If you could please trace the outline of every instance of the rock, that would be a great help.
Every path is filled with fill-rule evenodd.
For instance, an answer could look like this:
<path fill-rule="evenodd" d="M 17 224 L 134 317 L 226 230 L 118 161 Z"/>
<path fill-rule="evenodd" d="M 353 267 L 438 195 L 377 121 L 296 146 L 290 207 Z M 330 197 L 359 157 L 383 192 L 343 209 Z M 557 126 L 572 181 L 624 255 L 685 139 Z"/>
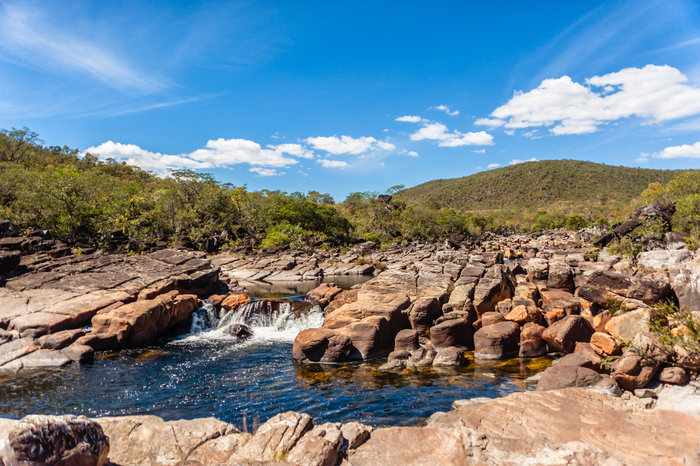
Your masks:
<path fill-rule="evenodd" d="M 107 312 L 96 314 L 92 321 L 93 328 L 91 332 L 78 340 L 81 344 L 85 344 L 97 350 L 102 350 L 124 348 L 133 348 L 151 344 L 174 328 L 190 319 L 193 311 L 198 307 L 198 298 L 194 295 L 179 295 L 177 291 L 171 291 L 152 300 L 141 300 L 118 307 Z"/>
<path fill-rule="evenodd" d="M 591 336 L 590 343 L 595 351 L 602 355 L 606 355 L 607 356 L 619 354 L 621 348 L 617 341 L 610 335 L 606 333 L 602 332 L 596 332 Z"/>
<path fill-rule="evenodd" d="M 532 358 L 542 356 L 547 353 L 547 347 L 546 343 L 542 338 L 542 333 L 546 328 L 536 323 L 529 322 L 522 327 L 520 333 L 519 357 L 524 358 Z"/>
<path fill-rule="evenodd" d="M 241 305 L 249 303 L 251 300 L 250 296 L 246 293 L 233 293 L 226 296 L 221 303 L 221 307 L 227 310 L 231 311 L 236 309 Z"/>
<path fill-rule="evenodd" d="M 85 331 L 82 329 L 73 329 L 71 330 L 67 330 L 43 336 L 37 339 L 37 344 L 42 348 L 55 350 L 64 348 L 68 346 L 80 337 L 84 335 Z"/>
<path fill-rule="evenodd" d="M 411 329 L 405 329 L 398 332 L 395 339 L 394 347 L 394 351 L 404 351 L 402 350 L 411 351 L 417 349 L 419 346 L 419 334 L 417 330 Z"/>
<path fill-rule="evenodd" d="M 549 263 L 546 259 L 540 258 L 533 258 L 528 260 L 526 265 L 527 271 L 527 275 L 528 279 L 532 282 L 546 280 L 548 275 Z"/>
<path fill-rule="evenodd" d="M 686 249 L 672 250 L 660 249 L 641 252 L 637 257 L 637 263 L 639 267 L 651 270 L 668 270 L 677 266 L 691 257 L 692 253 Z"/>
<path fill-rule="evenodd" d="M 499 322 L 504 322 L 505 318 L 501 313 L 497 312 L 486 312 L 481 315 L 480 322 L 480 326 L 483 327 L 487 326 L 492 325 Z"/>
<path fill-rule="evenodd" d="M 337 362 L 349 360 L 352 356 L 354 349 L 351 341 L 349 337 L 340 334 L 333 330 L 321 328 L 312 328 L 303 330 L 297 335 L 293 343 L 292 354 L 294 360 L 301 362 Z"/>
<path fill-rule="evenodd" d="M 558 261 L 550 261 L 546 285 L 548 289 L 562 289 L 570 291 L 573 291 L 574 287 L 573 272 L 571 268 L 566 262 Z"/>
<path fill-rule="evenodd" d="M 9 251 L 0 251 L 0 275 L 8 274 L 12 271 L 19 266 L 20 262 L 21 256 L 19 252 Z"/>
<path fill-rule="evenodd" d="M 339 425 L 331 423 L 326 423 L 314 427 L 304 435 L 300 439 L 284 459 L 291 464 L 295 464 L 313 466 L 335 466 L 338 462 L 340 450 L 342 445 L 343 437 Z"/>
<path fill-rule="evenodd" d="M 355 466 L 411 466 L 434 465 L 467 465 L 468 452 L 458 432 L 447 429 L 432 427 L 389 427 L 374 430 L 369 440 L 354 451 L 349 452 L 347 464 Z"/>
<path fill-rule="evenodd" d="M 346 450 L 354 450 L 360 446 L 368 440 L 373 429 L 372 427 L 358 422 L 353 421 L 341 425 L 341 432 L 343 437 L 346 441 Z"/>
<path fill-rule="evenodd" d="M 562 357 L 556 361 L 556 365 L 569 366 L 581 367 L 585 367 L 594 370 L 600 369 L 599 365 L 600 363 L 600 358 L 593 352 L 592 358 L 588 356 L 591 355 L 584 352 L 575 352 L 566 355 Z"/>
<path fill-rule="evenodd" d="M 430 335 L 430 341 L 435 348 L 450 347 L 461 347 L 469 349 L 474 348 L 474 334 L 473 327 L 469 324 L 467 320 L 459 319 L 452 319 L 440 323 L 431 327 L 429 331 Z"/>
<path fill-rule="evenodd" d="M 1 368 L 4 370 L 10 369 L 16 372 L 21 370 L 23 371 L 30 370 L 54 368 L 59 368 L 69 364 L 73 361 L 60 351 L 56 351 L 44 349 L 39 349 L 12 361 Z"/>
<path fill-rule="evenodd" d="M 501 359 L 514 356 L 518 353 L 518 349 L 520 329 L 518 325 L 513 322 L 505 321 L 481 328 L 474 334 L 475 358 L 480 359 Z"/>
<path fill-rule="evenodd" d="M 233 324 L 226 327 L 225 330 L 226 334 L 235 338 L 240 341 L 246 340 L 253 336 L 253 332 L 251 328 L 244 324 Z"/>
<path fill-rule="evenodd" d="M 96 419 L 110 440 L 109 464 L 123 466 L 160 466 L 185 465 L 198 466 L 227 464 L 233 453 L 250 438 L 250 434 L 239 432 L 234 426 L 212 418 L 188 420 L 165 421 L 157 416 L 126 416 Z"/>
<path fill-rule="evenodd" d="M 45 465 L 68 466 L 101 466 L 106 464 L 110 447 L 108 438 L 99 424 L 82 416 L 28 416 L 15 423 L 5 439 L 0 438 L 0 463 L 11 465 L 41 466 Z"/>
<path fill-rule="evenodd" d="M 432 365 L 437 353 L 436 353 L 435 349 L 427 347 L 420 347 L 412 353 L 410 358 L 404 362 L 407 368 L 423 368 L 428 367 Z"/>
<path fill-rule="evenodd" d="M 479 315 L 488 312 L 494 311 L 497 303 L 505 299 L 513 298 L 514 290 L 514 284 L 512 278 L 508 269 L 501 265 L 495 265 L 487 270 L 485 274 L 478 283 L 475 289 L 473 302 L 476 310 Z"/>
<path fill-rule="evenodd" d="M 591 368 L 597 371 L 601 371 L 603 364 L 604 366 L 603 358 L 595 351 L 590 343 L 582 342 L 577 342 L 573 353 L 584 357 L 587 362 L 584 366 Z"/>
<path fill-rule="evenodd" d="M 538 308 L 533 306 L 517 305 L 505 316 L 505 320 L 512 321 L 520 325 L 523 325 L 528 322 L 543 323 L 544 321 L 542 314 Z"/>
<path fill-rule="evenodd" d="M 321 283 L 320 285 L 307 293 L 307 298 L 312 302 L 320 305 L 323 307 L 327 306 L 342 290 L 342 289 L 334 284 L 330 283 Z"/>
<path fill-rule="evenodd" d="M 349 338 L 353 347 L 363 360 L 366 360 L 384 356 L 390 352 L 393 348 L 395 336 L 398 332 L 394 331 L 386 318 L 379 316 L 371 316 L 359 321 L 353 322 L 338 330 L 338 333 Z"/>
<path fill-rule="evenodd" d="M 546 369 L 542 374 L 537 384 L 537 390 L 550 390 L 571 387 L 585 387 L 594 385 L 601 379 L 601 375 L 591 369 L 576 365 L 556 364 Z"/>
<path fill-rule="evenodd" d="M 354 466 L 381 465 L 523 465 L 561 464 L 580 465 L 653 465 L 695 464 L 699 455 L 697 439 L 700 435 L 700 419 L 680 412 L 656 410 L 639 410 L 624 400 L 588 389 L 570 388 L 561 390 L 525 392 L 473 403 L 431 416 L 424 427 L 378 428 L 367 442 L 348 456 L 348 463 Z M 649 435 L 649 432 L 663 432 L 663 435 Z"/>
<path fill-rule="evenodd" d="M 81 344 L 77 343 L 73 343 L 60 351 L 69 359 L 74 362 L 83 363 L 90 362 L 94 360 L 94 351 L 91 347 Z"/>
<path fill-rule="evenodd" d="M 311 418 L 307 414 L 292 412 L 291 411 L 276 415 L 260 426 L 251 439 L 235 452 L 234 459 L 242 462 L 246 461 L 259 462 L 270 462 L 283 460 L 307 431 L 311 430 L 313 425 Z"/>
<path fill-rule="evenodd" d="M 442 315 L 442 310 L 439 302 L 436 298 L 429 297 L 420 298 L 414 302 L 409 312 L 409 319 L 412 328 L 422 334 L 427 334 L 428 329 L 432 326 L 435 320 Z"/>
<path fill-rule="evenodd" d="M 695 258 L 677 266 L 670 271 L 671 285 L 678 299 L 679 304 L 682 309 L 687 309 L 691 311 L 700 311 L 700 254 L 696 253 Z"/>
<path fill-rule="evenodd" d="M 446 347 L 442 348 L 438 348 L 437 353 L 432 364 L 435 367 L 453 367 L 462 366 L 465 361 L 463 348 L 453 347 Z"/>
<path fill-rule="evenodd" d="M 631 353 L 626 353 L 621 357 L 614 362 L 611 367 L 614 373 L 628 374 L 635 375 L 639 373 L 641 369 L 642 365 L 642 359 L 638 355 Z"/>
<path fill-rule="evenodd" d="M 658 364 L 653 364 L 649 365 L 643 365 L 636 375 L 617 372 L 613 372 L 612 376 L 621 388 L 629 391 L 633 391 L 636 389 L 647 387 L 652 381 L 658 370 Z"/>
<path fill-rule="evenodd" d="M 646 309 L 638 309 L 636 310 L 627 312 L 611 317 L 605 325 L 605 331 L 621 343 L 630 343 L 639 333 L 645 333 L 649 331 L 650 310 Z"/>
<path fill-rule="evenodd" d="M 686 370 L 680 367 L 667 367 L 663 368 L 659 374 L 659 382 L 675 385 L 685 385 L 689 382 L 689 378 L 688 374 Z"/>
<path fill-rule="evenodd" d="M 576 342 L 588 342 L 594 332 L 589 322 L 581 316 L 571 315 L 554 323 L 542 333 L 542 337 L 548 344 L 550 350 L 565 353 L 570 353 L 574 351 Z"/>

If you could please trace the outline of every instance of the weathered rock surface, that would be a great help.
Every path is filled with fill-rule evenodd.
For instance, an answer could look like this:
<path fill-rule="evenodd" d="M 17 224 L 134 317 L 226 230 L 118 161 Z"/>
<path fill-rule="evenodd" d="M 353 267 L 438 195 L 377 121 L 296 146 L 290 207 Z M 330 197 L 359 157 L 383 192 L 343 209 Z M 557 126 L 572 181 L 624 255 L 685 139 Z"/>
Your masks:
<path fill-rule="evenodd" d="M 508 321 L 502 321 L 479 329 L 474 335 L 475 358 L 480 359 L 501 359 L 514 356 L 518 353 L 518 347 L 520 335 L 520 328 L 516 323 Z"/>

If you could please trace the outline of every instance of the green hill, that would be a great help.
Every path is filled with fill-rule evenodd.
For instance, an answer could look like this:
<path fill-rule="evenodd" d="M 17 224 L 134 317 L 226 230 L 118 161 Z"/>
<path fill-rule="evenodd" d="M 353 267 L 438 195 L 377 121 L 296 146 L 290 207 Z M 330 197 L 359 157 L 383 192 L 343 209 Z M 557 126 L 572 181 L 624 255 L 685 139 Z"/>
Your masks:
<path fill-rule="evenodd" d="M 547 161 L 528 162 L 453 179 L 435 180 L 401 191 L 396 196 L 405 202 L 435 208 L 447 207 L 462 211 L 536 210 L 541 209 L 570 210 L 575 209 L 587 212 L 613 211 L 628 204 L 653 182 L 667 182 L 679 171 L 634 168 L 571 160 L 551 160 Z"/>

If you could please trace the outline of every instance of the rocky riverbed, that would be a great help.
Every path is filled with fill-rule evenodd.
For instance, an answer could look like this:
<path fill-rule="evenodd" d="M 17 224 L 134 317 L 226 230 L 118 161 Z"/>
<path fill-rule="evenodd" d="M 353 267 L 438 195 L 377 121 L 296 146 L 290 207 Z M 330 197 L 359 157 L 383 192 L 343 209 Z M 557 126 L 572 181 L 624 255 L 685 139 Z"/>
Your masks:
<path fill-rule="evenodd" d="M 556 232 L 535 236 L 485 237 L 479 244 L 411 245 L 381 251 L 366 243 L 346 252 L 289 253 L 265 255 L 233 253 L 214 255 L 167 249 L 141 255 L 125 255 L 76 250 L 39 236 L 1 238 L 0 376 L 7 380 L 68 365 L 89 362 L 98 353 L 145 347 L 190 325 L 204 298 L 210 301 L 218 318 L 242 309 L 252 298 L 245 290 L 256 283 L 312 282 L 315 286 L 297 312 L 306 312 L 311 304 L 322 306 L 322 322 L 297 334 L 289 355 L 300 366 L 374 363 L 379 372 L 399 376 L 450 367 L 476 367 L 514 359 L 525 361 L 542 356 L 559 358 L 531 380 L 538 390 L 489 400 L 479 398 L 456 403 L 450 413 L 433 415 L 420 427 L 372 427 L 356 422 L 314 424 L 310 416 L 292 411 L 271 417 L 253 433 L 214 419 L 167 421 L 147 415 L 97 419 L 56 417 L 1 421 L 0 454 L 6 464 L 107 464 L 213 464 L 283 463 L 306 464 L 700 464 L 699 424 L 695 378 L 700 367 L 696 354 L 679 344 L 669 345 L 654 331 L 655 305 L 668 302 L 678 304 L 696 319 L 700 312 L 700 256 L 672 240 L 629 261 L 593 247 L 593 232 Z M 347 289 L 327 283 L 344 276 L 366 276 L 371 279 Z M 687 323 L 668 321 L 669 332 L 676 337 L 688 334 Z"/>

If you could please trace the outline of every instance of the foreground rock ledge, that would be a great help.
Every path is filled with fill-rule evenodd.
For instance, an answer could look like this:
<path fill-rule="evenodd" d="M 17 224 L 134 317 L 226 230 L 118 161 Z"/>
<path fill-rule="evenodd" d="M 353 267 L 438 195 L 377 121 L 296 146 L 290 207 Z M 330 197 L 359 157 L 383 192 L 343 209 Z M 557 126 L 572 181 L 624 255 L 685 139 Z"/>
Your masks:
<path fill-rule="evenodd" d="M 82 450 L 95 452 L 90 462 L 60 464 L 102 465 L 109 464 L 125 466 L 285 464 L 302 465 L 472 465 L 700 465 L 700 417 L 674 411 L 641 408 L 639 404 L 587 389 L 571 388 L 551 391 L 519 393 L 496 399 L 478 399 L 455 402 L 453 411 L 434 414 L 424 426 L 379 428 L 374 430 L 357 422 L 342 424 L 330 423 L 315 425 L 308 415 L 290 412 L 280 414 L 270 419 L 253 434 L 241 432 L 232 425 L 211 418 L 167 422 L 155 416 L 135 416 L 95 419 L 97 428 L 101 428 L 109 440 L 107 463 L 102 454 L 107 448 L 99 437 L 97 449 L 87 445 Z M 31 421 L 0 420 L 0 456 L 6 466 L 13 464 L 10 438 L 17 438 Z M 25 444 L 31 443 L 32 436 L 24 434 Z M 45 438 L 56 438 L 44 431 Z M 24 462 L 27 466 L 43 464 Z"/>

